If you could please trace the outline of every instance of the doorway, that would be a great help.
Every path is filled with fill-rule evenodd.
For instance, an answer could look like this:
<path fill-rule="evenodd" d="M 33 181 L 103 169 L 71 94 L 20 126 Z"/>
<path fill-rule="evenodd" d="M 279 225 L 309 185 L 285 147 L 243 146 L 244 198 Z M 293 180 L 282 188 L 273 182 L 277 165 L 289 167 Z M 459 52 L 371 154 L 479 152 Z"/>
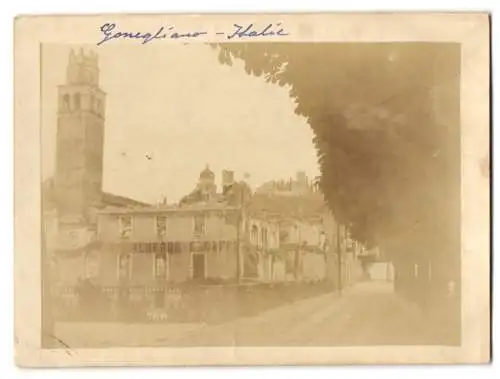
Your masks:
<path fill-rule="evenodd" d="M 199 254 L 193 254 L 192 258 L 193 264 L 193 279 L 205 279 L 205 273 L 206 265 L 205 254 L 201 254 L 197 253 Z"/>
<path fill-rule="evenodd" d="M 163 290 L 159 290 L 161 291 L 156 291 L 154 297 L 154 305 L 155 309 L 161 309 L 165 308 L 165 294 Z"/>

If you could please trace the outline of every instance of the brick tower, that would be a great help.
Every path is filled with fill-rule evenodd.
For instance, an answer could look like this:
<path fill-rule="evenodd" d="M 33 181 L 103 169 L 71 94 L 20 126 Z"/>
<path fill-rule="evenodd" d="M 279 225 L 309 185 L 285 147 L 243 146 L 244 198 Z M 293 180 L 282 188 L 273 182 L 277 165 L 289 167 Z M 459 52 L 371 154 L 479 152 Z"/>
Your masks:
<path fill-rule="evenodd" d="M 58 212 L 61 218 L 67 217 L 85 219 L 90 206 L 101 201 L 103 173 L 103 155 L 105 111 L 105 94 L 99 87 L 99 79 L 98 56 L 93 52 L 86 52 L 82 49 L 78 52 L 71 50 L 67 67 L 66 78 L 66 83 L 58 87 L 57 149 L 56 157 L 55 186 Z"/>

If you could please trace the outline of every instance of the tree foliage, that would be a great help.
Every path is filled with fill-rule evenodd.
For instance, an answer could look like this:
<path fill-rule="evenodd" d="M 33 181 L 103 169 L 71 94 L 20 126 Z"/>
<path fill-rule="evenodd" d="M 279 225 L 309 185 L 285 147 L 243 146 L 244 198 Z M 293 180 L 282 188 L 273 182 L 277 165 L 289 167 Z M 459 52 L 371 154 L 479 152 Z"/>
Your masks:
<path fill-rule="evenodd" d="M 241 60 L 247 73 L 264 79 L 268 82 L 287 88 L 296 105 L 295 113 L 306 118 L 313 131 L 320 170 L 319 186 L 336 218 L 350 227 L 353 237 L 365 243 L 383 245 L 392 251 L 399 251 L 404 243 L 418 242 L 422 250 L 435 251 L 449 245 L 449 238 L 455 238 L 459 181 L 459 147 L 458 102 L 459 48 L 452 44 L 406 43 L 369 43 L 363 44 L 335 43 L 244 43 L 215 45 L 220 63 L 230 65 L 236 60 Z"/>

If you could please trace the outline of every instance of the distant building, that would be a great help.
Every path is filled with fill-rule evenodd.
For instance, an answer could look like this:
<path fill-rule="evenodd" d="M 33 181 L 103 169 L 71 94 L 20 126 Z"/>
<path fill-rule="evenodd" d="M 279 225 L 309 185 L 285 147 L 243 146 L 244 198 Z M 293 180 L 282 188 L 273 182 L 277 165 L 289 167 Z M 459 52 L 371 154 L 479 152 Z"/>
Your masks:
<path fill-rule="evenodd" d="M 227 192 L 235 183 L 234 175 L 234 171 L 228 170 L 223 170 L 222 175 L 222 193 L 227 193 Z"/>
<path fill-rule="evenodd" d="M 215 183 L 215 175 L 209 168 L 208 163 L 205 168 L 200 174 L 199 182 L 197 188 L 201 195 L 202 200 L 207 201 L 214 197 L 217 192 L 217 187 Z"/>
<path fill-rule="evenodd" d="M 347 286 L 359 280 L 362 274 L 360 264 L 357 257 L 358 246 L 357 242 L 350 239 L 345 227 L 337 223 L 326 204 L 321 193 L 313 190 L 305 193 L 281 190 L 275 191 L 263 191 L 255 193 L 247 206 L 248 218 L 255 218 L 261 215 L 277 224 L 279 229 L 279 245 L 273 256 L 274 273 L 270 276 L 275 280 L 294 281 L 317 281 L 328 280 L 337 285 Z"/>
<path fill-rule="evenodd" d="M 217 187 L 215 183 L 215 174 L 210 170 L 208 165 L 201 171 L 198 182 L 192 192 L 182 198 L 179 203 L 182 206 L 197 204 L 226 204 L 234 206 L 242 206 L 247 203 L 252 196 L 252 192 L 248 184 L 242 181 L 238 182 L 234 180 L 234 171 L 223 170 L 222 175 L 222 192 L 217 192 Z"/>
<path fill-rule="evenodd" d="M 286 266 L 287 280 L 304 281 L 320 281 L 326 279 L 326 252 L 324 242 L 324 230 L 320 214 L 318 217 L 310 218 L 284 218 L 280 220 L 280 250 L 285 254 Z"/>
<path fill-rule="evenodd" d="M 257 192 L 252 198 L 247 208 L 249 218 L 263 217 L 277 227 L 279 241 L 271 259 L 273 270 L 271 277 L 276 281 L 318 281 L 325 280 L 327 276 L 326 263 L 325 231 L 322 219 L 327 207 L 320 192 L 307 191 L 303 193 L 283 190 L 279 186 L 277 191 L 271 190 Z M 305 184 L 305 173 L 301 178 Z M 299 181 L 302 175 L 298 175 Z"/>
<path fill-rule="evenodd" d="M 244 277 L 266 282 L 281 281 L 285 280 L 284 266 L 276 258 L 276 254 L 279 253 L 280 242 L 279 237 L 279 222 L 275 217 L 263 214 L 257 215 L 253 215 L 247 214 L 246 222 L 244 252 Z"/>
<path fill-rule="evenodd" d="M 286 180 L 275 180 L 267 182 L 260 186 L 256 191 L 257 194 L 270 194 L 286 196 L 300 196 L 309 194 L 317 192 L 317 187 L 307 178 L 306 173 L 302 171 L 297 171 L 295 180 L 290 179 Z"/>

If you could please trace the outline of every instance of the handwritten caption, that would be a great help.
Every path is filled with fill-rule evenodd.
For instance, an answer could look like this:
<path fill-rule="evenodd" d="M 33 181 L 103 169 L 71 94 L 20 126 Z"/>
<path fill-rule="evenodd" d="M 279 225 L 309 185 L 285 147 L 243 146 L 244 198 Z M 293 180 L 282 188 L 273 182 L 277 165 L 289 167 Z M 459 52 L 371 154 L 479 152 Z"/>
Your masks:
<path fill-rule="evenodd" d="M 195 39 L 201 36 L 209 35 L 208 31 L 198 31 L 180 32 L 176 30 L 174 26 L 162 26 L 151 32 L 131 31 L 120 31 L 115 23 L 105 23 L 100 27 L 101 39 L 97 44 L 99 46 L 114 40 L 136 40 L 143 44 L 147 44 L 157 40 L 168 39 Z M 244 25 L 235 24 L 226 31 L 215 32 L 215 36 L 220 36 L 228 40 L 239 39 L 248 39 L 262 37 L 281 37 L 290 35 L 280 23 L 269 24 L 259 27 L 252 23 Z"/>

